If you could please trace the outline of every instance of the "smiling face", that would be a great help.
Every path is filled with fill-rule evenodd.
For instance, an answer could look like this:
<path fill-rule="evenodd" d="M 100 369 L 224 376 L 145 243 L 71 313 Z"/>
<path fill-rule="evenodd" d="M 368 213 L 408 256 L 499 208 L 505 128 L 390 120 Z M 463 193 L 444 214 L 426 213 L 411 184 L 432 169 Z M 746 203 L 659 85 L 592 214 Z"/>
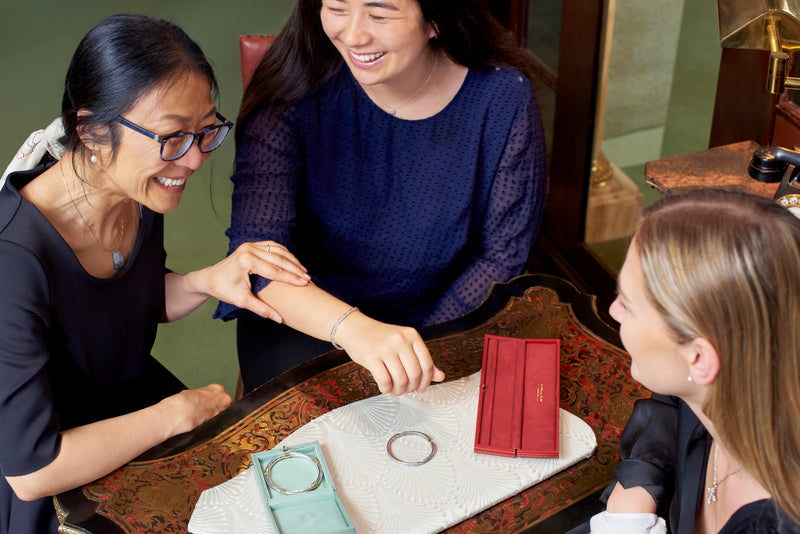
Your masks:
<path fill-rule="evenodd" d="M 631 376 L 652 391 L 669 395 L 681 395 L 685 393 L 688 382 L 689 366 L 684 356 L 689 347 L 681 345 L 674 340 L 663 318 L 647 296 L 644 276 L 636 245 L 635 239 L 629 249 L 618 279 L 618 295 L 610 307 L 609 314 L 620 323 L 620 337 L 625 348 L 631 357 Z"/>
<path fill-rule="evenodd" d="M 103 170 L 104 182 L 114 194 L 130 198 L 159 213 L 169 213 L 177 206 L 188 179 L 210 155 L 199 152 L 196 141 L 183 157 L 167 163 L 160 158 L 160 144 L 147 136 L 120 125 L 120 143 L 114 158 L 109 146 L 97 147 L 99 164 Z M 197 132 L 216 123 L 216 108 L 211 96 L 211 88 L 207 78 L 197 73 L 192 72 L 155 88 L 147 93 L 122 115 L 126 119 L 155 134 L 164 135 L 176 132 Z"/>
<path fill-rule="evenodd" d="M 436 35 L 434 28 L 424 20 L 420 7 L 416 0 L 323 0 L 320 16 L 323 30 L 342 56 L 356 79 L 363 86 L 374 86 L 379 84 L 400 85 L 409 84 L 419 86 L 418 80 L 425 78 L 430 71 L 430 65 L 420 59 L 429 49 L 429 40 Z"/>

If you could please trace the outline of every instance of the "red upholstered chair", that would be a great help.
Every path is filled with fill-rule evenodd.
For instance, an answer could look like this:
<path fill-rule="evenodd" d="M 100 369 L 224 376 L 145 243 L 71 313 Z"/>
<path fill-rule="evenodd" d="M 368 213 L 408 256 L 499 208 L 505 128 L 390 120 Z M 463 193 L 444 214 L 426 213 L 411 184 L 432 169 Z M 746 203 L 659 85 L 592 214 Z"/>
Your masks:
<path fill-rule="evenodd" d="M 246 88 L 252 76 L 253 72 L 263 56 L 265 52 L 273 42 L 275 36 L 269 35 L 244 35 L 239 38 L 242 77 L 243 88 Z"/>
<path fill-rule="evenodd" d="M 274 36 L 268 35 L 242 35 L 239 39 L 241 68 L 243 88 L 247 87 L 254 71 L 264 54 L 274 40 Z M 244 394 L 244 388 L 242 378 L 240 373 L 238 380 L 234 397 L 234 401 L 242 398 Z"/>

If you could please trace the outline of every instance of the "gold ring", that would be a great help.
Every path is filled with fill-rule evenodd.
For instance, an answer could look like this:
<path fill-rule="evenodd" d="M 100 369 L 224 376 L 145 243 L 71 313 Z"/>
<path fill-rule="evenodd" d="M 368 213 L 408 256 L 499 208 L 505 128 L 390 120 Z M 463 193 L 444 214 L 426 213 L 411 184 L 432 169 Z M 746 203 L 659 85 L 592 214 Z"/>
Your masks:
<path fill-rule="evenodd" d="M 271 244 L 269 243 L 267 243 L 266 252 L 269 253 L 270 251 Z"/>

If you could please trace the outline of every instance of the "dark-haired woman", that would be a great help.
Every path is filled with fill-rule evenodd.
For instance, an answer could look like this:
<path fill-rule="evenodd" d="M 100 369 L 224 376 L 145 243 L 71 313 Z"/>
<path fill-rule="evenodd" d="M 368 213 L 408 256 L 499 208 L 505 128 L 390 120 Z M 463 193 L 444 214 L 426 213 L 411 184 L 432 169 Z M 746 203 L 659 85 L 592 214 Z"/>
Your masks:
<path fill-rule="evenodd" d="M 303 285 L 308 277 L 296 259 L 277 243 L 250 243 L 218 264 L 182 276 L 165 270 L 163 215 L 176 207 L 189 177 L 222 142 L 231 125 L 218 112 L 212 97 L 216 87 L 215 75 L 198 46 L 173 24 L 140 16 L 115 16 L 100 22 L 80 43 L 67 74 L 62 109 L 63 134 L 47 140 L 34 135 L 31 144 L 48 142 L 54 156 L 26 146 L 12 168 L 32 167 L 9 175 L 0 192 L 0 412 L 0 534 L 54 532 L 58 524 L 50 496 L 95 480 L 169 437 L 190 430 L 227 407 L 232 400 L 219 384 L 188 390 L 150 355 L 158 321 L 179 319 L 211 296 L 237 303 L 259 315 L 279 319 L 271 308 L 251 295 L 248 275 L 254 272 Z"/>
<path fill-rule="evenodd" d="M 330 340 L 345 348 L 356 362 L 378 354 L 399 354 L 403 362 L 419 356 L 420 341 L 416 331 L 390 326 L 395 323 L 415 327 L 438 323 L 463 315 L 480 303 L 493 281 L 505 281 L 523 271 L 539 224 L 546 188 L 545 149 L 537 104 L 529 80 L 529 60 L 490 13 L 482 0 L 389 0 L 375 3 L 364 0 L 316 0 L 299 2 L 289 20 L 258 67 L 246 91 L 238 120 L 230 251 L 248 241 L 270 239 L 286 245 L 309 269 L 315 282 L 301 288 L 259 278 L 254 285 L 258 295 L 274 305 L 289 324 L 325 340 L 335 324 Z M 238 316 L 237 340 L 243 379 L 248 390 L 313 354 L 329 350 L 330 345 L 312 343 L 286 328 L 278 328 L 222 303 L 216 315 L 226 320 Z"/>

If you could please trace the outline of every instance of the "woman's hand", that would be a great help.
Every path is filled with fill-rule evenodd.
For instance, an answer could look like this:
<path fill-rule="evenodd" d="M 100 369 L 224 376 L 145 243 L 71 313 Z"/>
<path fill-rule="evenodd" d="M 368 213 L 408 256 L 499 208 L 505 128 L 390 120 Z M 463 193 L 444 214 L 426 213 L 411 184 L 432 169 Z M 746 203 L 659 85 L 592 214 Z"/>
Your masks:
<path fill-rule="evenodd" d="M 348 316 L 336 329 L 335 339 L 347 352 L 351 359 L 371 372 L 381 392 L 399 395 L 411 392 L 422 393 L 432 382 L 441 382 L 445 377 L 444 373 L 435 366 L 426 345 L 415 329 L 383 323 L 372 319 L 357 311 Z"/>
<path fill-rule="evenodd" d="M 255 274 L 271 280 L 302 287 L 310 282 L 310 277 L 305 269 L 290 251 L 281 245 L 271 241 L 244 243 L 226 258 L 212 266 L 180 276 L 175 274 L 167 275 L 166 309 L 166 321 L 173 321 L 187 315 L 211 296 L 280 323 L 284 320 L 276 310 L 251 293 L 250 275 Z"/>
<path fill-rule="evenodd" d="M 211 270 L 208 293 L 218 299 L 251 311 L 263 317 L 268 318 L 280 323 L 283 319 L 273 308 L 252 294 L 249 275 L 256 274 L 268 279 L 299 286 L 308 284 L 310 277 L 306 270 L 289 250 L 277 243 L 270 241 L 264 242 L 244 243 L 225 259 L 208 269 Z"/>
<path fill-rule="evenodd" d="M 165 410 L 164 416 L 170 422 L 168 434 L 164 439 L 186 432 L 190 431 L 229 407 L 232 403 L 232 399 L 220 384 L 211 384 L 200 388 L 184 390 L 161 401 L 158 406 Z"/>

